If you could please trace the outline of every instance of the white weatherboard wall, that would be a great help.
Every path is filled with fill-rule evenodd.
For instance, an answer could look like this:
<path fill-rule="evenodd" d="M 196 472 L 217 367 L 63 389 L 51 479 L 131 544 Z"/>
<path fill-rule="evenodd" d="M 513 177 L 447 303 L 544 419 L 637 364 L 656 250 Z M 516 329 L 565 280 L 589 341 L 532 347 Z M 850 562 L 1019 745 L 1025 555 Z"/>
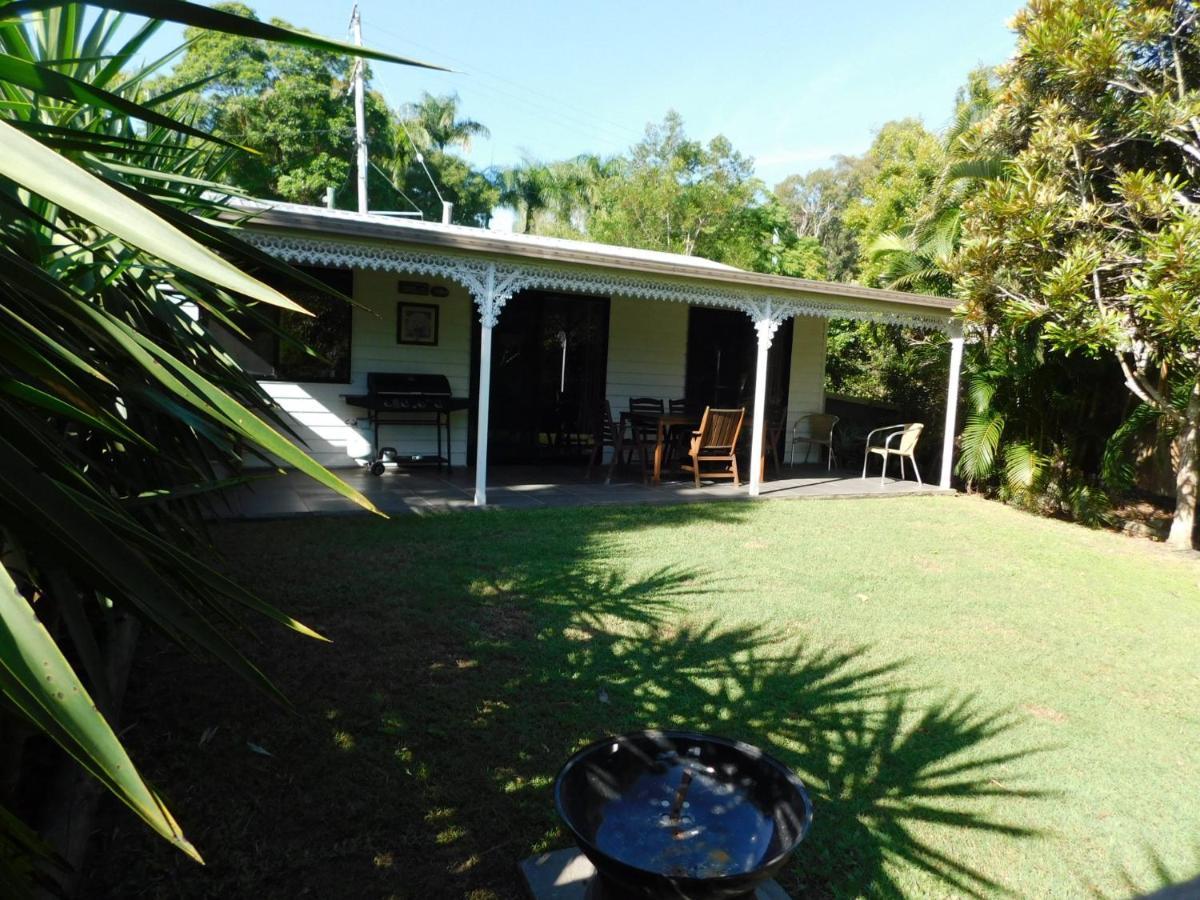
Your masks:
<path fill-rule="evenodd" d="M 352 316 L 351 383 L 262 382 L 264 389 L 274 397 L 304 441 L 313 457 L 327 466 L 348 466 L 369 453 L 371 437 L 364 410 L 346 405 L 340 395 L 366 393 L 366 373 L 373 371 L 445 374 L 455 397 L 468 397 L 470 373 L 470 346 L 473 304 L 465 289 L 451 282 L 430 281 L 445 286 L 450 294 L 444 298 L 400 295 L 396 286 L 402 277 L 390 272 L 355 271 L 353 297 L 367 309 L 354 309 Z M 396 305 L 400 301 L 439 305 L 438 344 L 434 347 L 396 344 Z M 381 428 L 380 445 L 395 447 L 401 454 L 437 452 L 434 427 L 388 426 Z M 453 465 L 465 465 L 469 414 L 465 409 L 451 414 Z"/>
<path fill-rule="evenodd" d="M 611 404 L 614 418 L 628 408 L 629 398 L 643 396 L 667 399 L 684 397 L 688 319 L 688 305 L 683 303 L 633 299 L 615 296 L 610 300 L 610 320 L 607 369 L 607 397 Z"/>
<path fill-rule="evenodd" d="M 827 319 L 797 315 L 794 319 L 791 363 L 788 396 L 787 433 L 784 443 L 784 453 L 788 450 L 794 423 L 805 414 L 823 412 L 825 408 L 825 367 Z M 811 450 L 809 459 L 813 462 L 816 458 L 816 450 Z M 802 453 L 804 445 L 799 445 L 797 449 Z"/>
<path fill-rule="evenodd" d="M 607 394 L 615 417 L 628 408 L 629 397 L 644 396 L 667 399 L 684 397 L 689 306 L 685 304 L 614 297 L 611 302 Z M 796 317 L 794 321 L 788 396 L 788 429 L 803 414 L 824 411 L 825 390 L 826 319 L 814 317 Z"/>

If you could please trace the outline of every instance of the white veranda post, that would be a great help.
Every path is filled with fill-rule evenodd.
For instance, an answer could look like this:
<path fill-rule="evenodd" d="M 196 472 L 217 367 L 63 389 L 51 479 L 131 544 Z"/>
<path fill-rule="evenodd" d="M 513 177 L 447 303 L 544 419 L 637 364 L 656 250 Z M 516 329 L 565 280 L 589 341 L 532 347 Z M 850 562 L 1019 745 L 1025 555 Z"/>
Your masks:
<path fill-rule="evenodd" d="M 941 470 L 939 484 L 940 488 L 949 489 L 951 485 L 957 412 L 959 400 L 959 386 L 964 345 L 962 325 L 956 322 L 950 325 L 951 354 L 946 406 Z"/>
<path fill-rule="evenodd" d="M 518 287 L 518 275 L 511 272 L 502 277 L 498 277 L 496 266 L 490 263 L 480 279 L 472 278 L 468 282 L 479 310 L 481 329 L 477 409 L 477 428 L 474 505 L 479 507 L 486 506 L 488 437 L 489 427 L 492 338 L 493 331 L 505 302 Z"/>
<path fill-rule="evenodd" d="M 759 496 L 762 476 L 764 436 L 766 428 L 766 403 L 768 356 L 774 335 L 780 324 L 780 318 L 770 314 L 763 315 L 755 314 L 754 326 L 757 333 L 757 352 L 750 466 L 749 495 Z"/>

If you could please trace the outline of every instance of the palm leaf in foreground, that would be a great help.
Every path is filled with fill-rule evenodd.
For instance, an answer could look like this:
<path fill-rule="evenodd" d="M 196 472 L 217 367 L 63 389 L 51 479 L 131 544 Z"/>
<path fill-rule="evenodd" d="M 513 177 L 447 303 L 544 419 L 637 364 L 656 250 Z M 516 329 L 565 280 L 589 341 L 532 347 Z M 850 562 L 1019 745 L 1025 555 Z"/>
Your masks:
<path fill-rule="evenodd" d="M 14 724 L 50 737 L 159 834 L 199 860 L 165 805 L 140 776 L 105 717 L 117 697 L 105 664 L 114 622 L 131 614 L 182 644 L 220 660 L 279 701 L 282 696 L 232 639 L 249 612 L 312 639 L 323 636 L 240 588 L 207 564 L 201 504 L 207 489 L 235 479 L 246 451 L 273 462 L 281 460 L 367 509 L 372 505 L 288 439 L 288 424 L 272 401 L 215 340 L 204 323 L 217 322 L 233 333 L 270 306 L 303 313 L 288 297 L 239 269 L 282 271 L 291 284 L 312 281 L 239 242 L 236 223 L 203 222 L 216 213 L 227 149 L 197 142 L 185 107 L 140 102 L 149 67 L 129 73 L 129 62 L 158 24 L 152 21 L 124 40 L 118 14 L 89 15 L 75 3 L 0 3 L 0 52 L 9 66 L 0 73 L 0 690 L 5 698 L 2 728 Z M 187 3 L 114 3 L 94 5 L 358 54 L 353 48 Z M 13 813 L 0 808 L 0 895 L 20 895 L 53 865 Z M 43 12 L 26 23 L 18 15 Z"/>
<path fill-rule="evenodd" d="M 182 0 L 90 0 L 90 5 L 143 16 L 153 19 L 170 21 L 211 31 L 217 31 L 279 43 L 286 43 L 329 52 L 359 56 L 399 64 L 448 72 L 444 67 L 327 38 L 281 25 L 253 20 L 221 10 Z M 15 17 L 68 5 L 61 0 L 18 0 L 0 8 L 0 17 Z"/>
<path fill-rule="evenodd" d="M 26 717 L 59 744 L 156 831 L 197 861 L 203 861 L 157 795 L 144 783 L 118 739 L 46 629 L 37 618 L 29 602 L 21 595 L 7 570 L 0 565 L 0 686 Z"/>

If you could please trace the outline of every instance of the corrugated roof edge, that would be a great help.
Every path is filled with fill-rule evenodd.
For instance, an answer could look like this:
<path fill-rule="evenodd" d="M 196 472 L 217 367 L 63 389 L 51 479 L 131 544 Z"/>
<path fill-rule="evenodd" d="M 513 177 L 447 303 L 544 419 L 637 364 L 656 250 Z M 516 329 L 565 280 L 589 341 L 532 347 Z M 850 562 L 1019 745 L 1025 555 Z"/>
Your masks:
<path fill-rule="evenodd" d="M 914 306 L 949 315 L 958 303 L 947 298 L 840 283 L 825 282 L 750 272 L 702 258 L 589 242 L 503 232 L 458 225 L 448 225 L 281 202 L 229 198 L 228 206 L 250 216 L 246 226 L 320 233 L 337 239 L 358 238 L 440 247 L 446 249 L 658 274 L 740 287 L 776 290 L 793 294 L 867 300 Z"/>

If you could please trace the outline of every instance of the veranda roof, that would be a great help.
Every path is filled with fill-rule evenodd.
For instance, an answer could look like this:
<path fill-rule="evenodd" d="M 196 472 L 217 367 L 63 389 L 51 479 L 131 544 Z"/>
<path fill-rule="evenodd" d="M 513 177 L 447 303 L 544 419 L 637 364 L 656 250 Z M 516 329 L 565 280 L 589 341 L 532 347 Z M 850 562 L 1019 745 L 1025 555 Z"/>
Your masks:
<path fill-rule="evenodd" d="M 230 206 L 245 216 L 251 242 L 291 263 L 355 267 L 442 275 L 471 286 L 480 277 L 479 262 L 490 263 L 497 278 L 510 278 L 513 289 L 538 288 L 599 292 L 737 308 L 758 316 L 765 309 L 781 317 L 801 315 L 872 320 L 948 330 L 952 325 L 955 300 L 890 290 L 756 273 L 697 257 L 597 243 L 506 232 L 280 202 L 235 199 Z"/>

